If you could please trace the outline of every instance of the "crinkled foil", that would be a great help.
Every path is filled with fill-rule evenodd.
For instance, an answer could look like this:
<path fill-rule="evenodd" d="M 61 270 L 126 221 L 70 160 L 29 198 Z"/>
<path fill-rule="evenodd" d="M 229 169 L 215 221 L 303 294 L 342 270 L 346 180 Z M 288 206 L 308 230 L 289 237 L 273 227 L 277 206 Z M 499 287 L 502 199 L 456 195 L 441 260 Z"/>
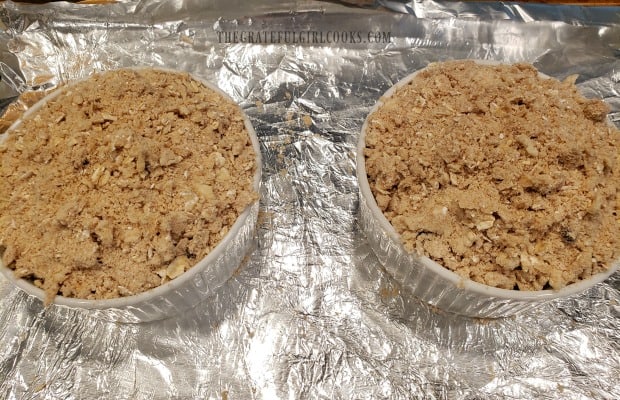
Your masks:
<path fill-rule="evenodd" d="M 52 87 L 96 70 L 135 65 L 148 65 L 187 70 L 218 85 L 244 107 L 258 132 L 263 158 L 263 175 L 257 245 L 241 268 L 207 300 L 176 318 L 144 324 L 113 324 L 73 310 L 47 308 L 0 279 L 0 398 L 13 399 L 190 399 L 383 399 L 503 399 L 507 398 L 620 399 L 620 273 L 575 298 L 552 302 L 537 310 L 498 320 L 479 320 L 445 314 L 414 299 L 387 274 L 370 250 L 358 224 L 358 191 L 355 175 L 355 145 L 365 116 L 378 97 L 397 80 L 435 60 L 473 58 L 531 62 L 546 74 L 560 78 L 577 73 L 585 95 L 603 97 L 612 108 L 612 120 L 620 125 L 620 17 L 617 8 L 416 2 L 385 2 L 383 9 L 356 9 L 332 3 L 214 2 L 156 0 L 89 6 L 61 3 L 33 6 L 6 2 L 0 5 L 0 98 L 10 99 L 24 90 Z M 219 44 L 217 32 L 240 30 L 392 32 L 390 44 Z"/>

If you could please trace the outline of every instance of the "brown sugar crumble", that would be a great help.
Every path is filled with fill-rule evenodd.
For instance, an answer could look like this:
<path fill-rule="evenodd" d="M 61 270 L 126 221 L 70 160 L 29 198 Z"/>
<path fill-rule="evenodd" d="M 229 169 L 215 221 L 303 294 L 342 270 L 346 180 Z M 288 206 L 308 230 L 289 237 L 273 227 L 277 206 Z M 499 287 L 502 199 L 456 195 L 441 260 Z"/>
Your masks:
<path fill-rule="evenodd" d="M 207 255 L 220 241 L 244 210 L 259 197 L 252 185 L 257 166 L 255 154 L 240 107 L 186 74 L 146 69 L 124 69 L 97 74 L 66 89 L 11 132 L 0 148 L 0 248 L 3 264 L 14 270 L 15 277 L 27 279 L 45 291 L 48 304 L 56 295 L 84 299 L 109 299 L 141 293 L 177 277 Z"/>
<path fill-rule="evenodd" d="M 525 290 L 558 289 L 607 269 L 619 256 L 620 221 L 618 216 L 620 175 L 619 131 L 606 122 L 608 108 L 602 101 L 587 99 L 578 93 L 574 76 L 562 81 L 540 77 L 536 69 L 526 64 L 490 66 L 467 60 L 432 64 L 389 98 L 370 116 L 366 136 L 365 160 L 370 187 L 379 207 L 399 234 L 406 250 L 427 256 L 462 277 L 499 288 Z"/>

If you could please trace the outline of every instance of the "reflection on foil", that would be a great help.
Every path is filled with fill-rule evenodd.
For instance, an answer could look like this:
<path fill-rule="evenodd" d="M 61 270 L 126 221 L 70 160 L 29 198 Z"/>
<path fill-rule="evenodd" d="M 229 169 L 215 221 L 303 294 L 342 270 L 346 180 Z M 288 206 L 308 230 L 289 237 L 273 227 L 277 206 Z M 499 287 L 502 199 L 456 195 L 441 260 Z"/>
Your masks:
<path fill-rule="evenodd" d="M 619 19 L 616 7 L 581 7 L 569 6 L 555 3 L 551 6 L 534 2 L 514 2 L 508 3 L 483 1 L 449 2 L 426 0 L 376 0 L 373 7 L 381 7 L 401 13 L 412 14 L 419 18 L 432 18 L 436 19 L 453 18 L 479 20 L 498 20 L 502 19 L 527 23 L 537 21 L 556 21 L 576 25 L 599 25 L 604 26 L 617 24 Z M 355 0 L 346 0 L 347 3 L 360 4 Z"/>
<path fill-rule="evenodd" d="M 39 303 L 0 280 L 0 398 L 265 399 L 283 398 L 360 399 L 388 399 L 620 398 L 616 382 L 620 372 L 620 273 L 578 297 L 549 303 L 539 310 L 500 320 L 477 320 L 443 313 L 414 299 L 382 269 L 358 228 L 358 190 L 355 178 L 355 144 L 365 116 L 378 97 L 396 81 L 431 62 L 458 57 L 533 62 L 542 72 L 561 78 L 578 72 L 580 88 L 589 96 L 604 97 L 612 108 L 612 118 L 620 125 L 620 100 L 618 44 L 620 20 L 607 9 L 517 4 L 377 1 L 394 12 L 344 7 L 333 3 L 278 4 L 266 1 L 252 3 L 252 10 L 238 0 L 214 3 L 208 10 L 192 0 L 125 2 L 102 6 L 82 6 L 63 3 L 33 6 L 6 2 L 0 5 L 0 20 L 8 28 L 0 33 L 1 73 L 0 99 L 43 85 L 55 85 L 97 70 L 134 65 L 150 65 L 187 70 L 220 86 L 248 111 L 260 139 L 264 166 L 257 246 L 246 265 L 208 299 L 176 318 L 138 325 L 112 324 L 71 309 L 43 309 Z M 386 44 L 220 44 L 214 27 L 221 31 L 236 29 L 390 31 L 393 40 Z"/>

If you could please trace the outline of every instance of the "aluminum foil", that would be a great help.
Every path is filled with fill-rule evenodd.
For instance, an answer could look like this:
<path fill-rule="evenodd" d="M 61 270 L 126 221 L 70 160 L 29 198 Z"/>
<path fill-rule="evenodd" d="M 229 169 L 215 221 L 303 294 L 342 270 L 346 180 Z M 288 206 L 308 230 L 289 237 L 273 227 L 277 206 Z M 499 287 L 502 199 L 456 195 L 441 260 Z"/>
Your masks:
<path fill-rule="evenodd" d="M 261 141 L 263 175 L 257 245 L 242 268 L 209 299 L 176 318 L 144 324 L 113 324 L 74 310 L 42 307 L 39 302 L 0 280 L 0 398 L 15 399 L 129 398 L 134 399 L 204 398 L 215 399 L 388 399 L 620 398 L 620 274 L 574 298 L 551 302 L 538 310 L 503 319 L 481 320 L 449 315 L 421 303 L 390 278 L 371 251 L 358 225 L 358 191 L 355 175 L 355 146 L 363 120 L 378 97 L 397 80 L 435 60 L 472 58 L 531 62 L 546 74 L 560 78 L 576 73 L 585 95 L 605 98 L 612 108 L 612 120 L 620 126 L 620 17 L 617 9 L 545 6 L 529 7 L 526 14 L 513 12 L 520 5 L 416 2 L 382 4 L 400 12 L 345 7 L 334 3 L 288 3 L 227 1 L 157 0 L 88 6 L 60 3 L 32 6 L 7 2 L 0 4 L 0 98 L 10 99 L 24 90 L 52 87 L 96 70 L 135 65 L 148 65 L 187 70 L 218 85 L 246 109 Z M 390 32 L 390 43 L 273 43 L 267 44 L 219 43 L 218 31 L 293 31 Z"/>

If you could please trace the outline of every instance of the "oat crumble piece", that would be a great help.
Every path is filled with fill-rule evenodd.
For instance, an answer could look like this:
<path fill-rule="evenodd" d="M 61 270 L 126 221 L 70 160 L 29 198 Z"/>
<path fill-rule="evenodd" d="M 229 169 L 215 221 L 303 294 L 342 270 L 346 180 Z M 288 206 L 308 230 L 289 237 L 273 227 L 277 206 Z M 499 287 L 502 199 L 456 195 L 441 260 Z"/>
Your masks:
<path fill-rule="evenodd" d="M 400 235 L 406 250 L 427 256 L 465 278 L 500 288 L 525 290 L 558 289 L 607 269 L 619 256 L 620 221 L 618 216 L 620 175 L 619 130 L 607 123 L 608 107 L 603 101 L 585 98 L 577 92 L 574 75 L 563 82 L 540 77 L 536 69 L 526 64 L 488 66 L 469 61 L 455 61 L 431 65 L 402 87 L 370 116 L 366 139 L 365 160 L 370 186 L 380 208 Z"/>
<path fill-rule="evenodd" d="M 158 286 L 177 277 L 209 253 L 220 241 L 246 207 L 259 198 L 252 185 L 256 169 L 256 156 L 239 107 L 184 73 L 128 69 L 102 73 L 69 87 L 11 133 L 0 147 L 0 246 L 3 264 L 14 270 L 17 277 L 28 279 L 45 291 L 47 304 L 57 295 L 85 299 L 107 299 L 136 294 Z"/>

